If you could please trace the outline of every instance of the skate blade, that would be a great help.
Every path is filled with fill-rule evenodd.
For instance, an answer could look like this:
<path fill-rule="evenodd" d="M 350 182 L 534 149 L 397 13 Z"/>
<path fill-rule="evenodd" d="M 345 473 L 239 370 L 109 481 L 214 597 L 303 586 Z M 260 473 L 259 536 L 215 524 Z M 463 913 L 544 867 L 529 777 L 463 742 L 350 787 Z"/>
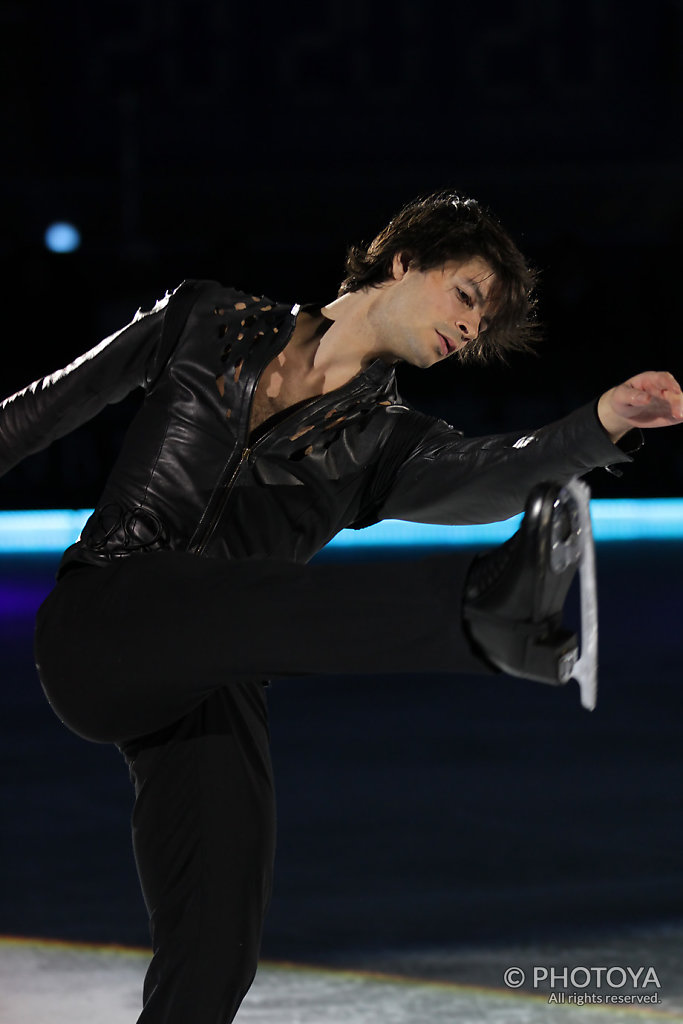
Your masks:
<path fill-rule="evenodd" d="M 597 701 L 598 633 L 598 613 L 594 542 L 593 538 L 590 514 L 590 487 L 581 480 L 575 479 L 565 485 L 566 489 L 575 500 L 578 519 L 578 537 L 580 549 L 579 571 L 581 631 L 579 660 L 571 667 L 571 676 L 579 683 L 581 705 L 588 710 L 594 710 Z"/>

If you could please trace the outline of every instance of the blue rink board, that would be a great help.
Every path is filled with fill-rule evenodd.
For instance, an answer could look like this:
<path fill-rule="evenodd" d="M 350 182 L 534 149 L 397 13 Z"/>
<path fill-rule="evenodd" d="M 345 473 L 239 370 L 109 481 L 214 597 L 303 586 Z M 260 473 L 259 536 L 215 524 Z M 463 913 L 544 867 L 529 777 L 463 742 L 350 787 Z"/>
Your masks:
<path fill-rule="evenodd" d="M 362 530 L 344 530 L 331 540 L 328 547 L 349 549 L 387 547 L 453 547 L 498 543 L 507 539 L 516 529 L 521 517 L 517 516 L 503 522 L 470 526 L 436 526 L 388 520 Z M 683 539 L 683 499 L 675 498 L 656 499 L 595 499 L 591 503 L 594 536 L 597 541 L 654 540 Z M 65 510 L 0 511 L 0 554 L 25 553 L 43 554 L 61 551 L 75 541 L 92 509 Z"/>

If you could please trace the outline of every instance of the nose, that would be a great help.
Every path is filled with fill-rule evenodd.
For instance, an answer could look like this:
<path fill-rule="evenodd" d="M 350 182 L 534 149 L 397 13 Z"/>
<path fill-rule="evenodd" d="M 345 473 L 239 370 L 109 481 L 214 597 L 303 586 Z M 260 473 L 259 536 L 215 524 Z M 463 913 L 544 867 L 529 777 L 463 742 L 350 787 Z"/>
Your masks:
<path fill-rule="evenodd" d="M 456 326 L 461 334 L 464 340 L 476 340 L 480 329 L 481 318 L 476 310 L 470 310 L 467 315 L 462 315 Z"/>

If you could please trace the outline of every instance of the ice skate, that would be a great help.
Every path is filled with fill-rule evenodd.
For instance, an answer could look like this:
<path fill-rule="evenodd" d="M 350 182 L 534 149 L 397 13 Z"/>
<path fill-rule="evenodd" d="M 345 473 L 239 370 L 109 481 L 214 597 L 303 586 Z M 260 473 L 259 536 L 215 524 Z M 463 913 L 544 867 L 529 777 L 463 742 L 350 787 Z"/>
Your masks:
<path fill-rule="evenodd" d="M 595 706 L 597 683 L 597 608 L 594 555 L 589 509 L 590 488 L 579 480 L 564 486 L 553 483 L 539 484 L 529 496 L 522 525 L 514 537 L 492 552 L 479 556 L 471 567 L 466 588 L 463 614 L 472 638 L 487 661 L 502 671 L 553 685 L 563 685 L 574 677 L 580 684 L 582 706 L 591 709 Z M 563 625 L 563 607 L 576 570 L 580 572 L 582 637 L 580 645 L 576 634 Z"/>

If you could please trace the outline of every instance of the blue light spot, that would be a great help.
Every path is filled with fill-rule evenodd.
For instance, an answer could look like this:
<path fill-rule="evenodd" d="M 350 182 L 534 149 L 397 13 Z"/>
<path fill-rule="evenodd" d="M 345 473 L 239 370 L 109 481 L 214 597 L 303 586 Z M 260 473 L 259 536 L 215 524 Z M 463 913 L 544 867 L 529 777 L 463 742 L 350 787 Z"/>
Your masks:
<path fill-rule="evenodd" d="M 48 227 L 45 232 L 44 239 L 46 247 L 51 251 L 57 253 L 67 253 L 75 251 L 80 245 L 81 241 L 81 236 L 79 230 L 73 225 L 67 222 L 55 222 Z"/>

